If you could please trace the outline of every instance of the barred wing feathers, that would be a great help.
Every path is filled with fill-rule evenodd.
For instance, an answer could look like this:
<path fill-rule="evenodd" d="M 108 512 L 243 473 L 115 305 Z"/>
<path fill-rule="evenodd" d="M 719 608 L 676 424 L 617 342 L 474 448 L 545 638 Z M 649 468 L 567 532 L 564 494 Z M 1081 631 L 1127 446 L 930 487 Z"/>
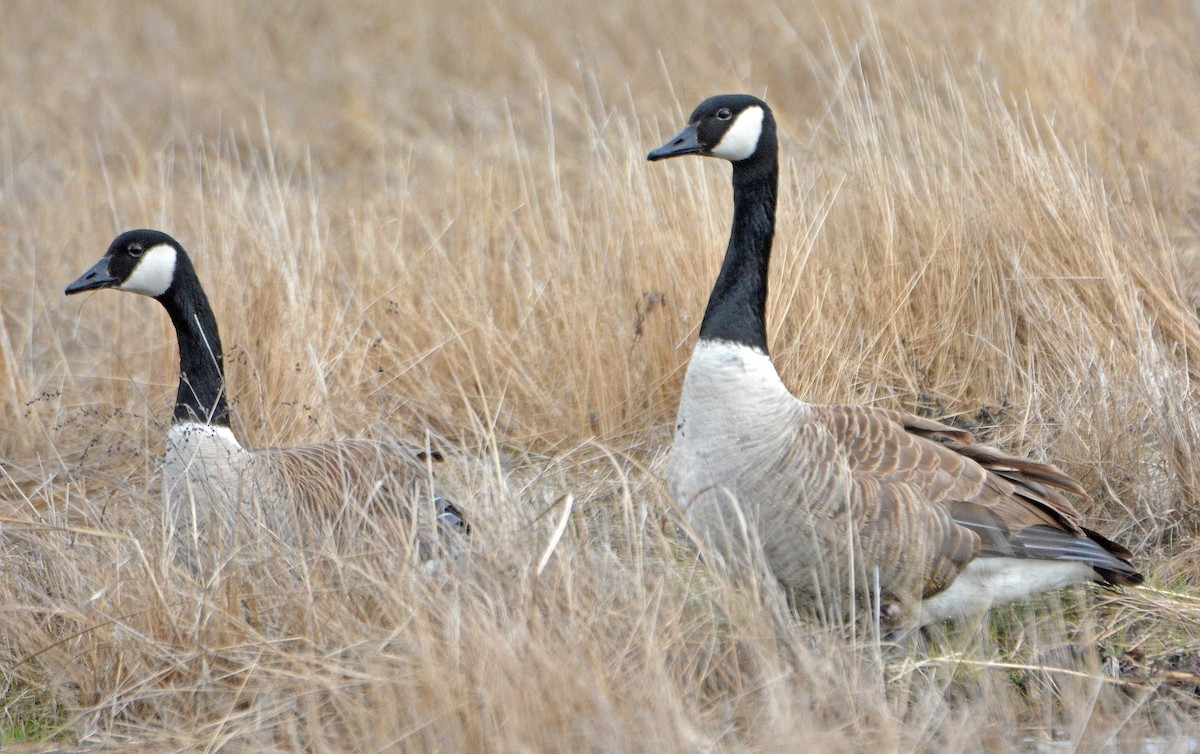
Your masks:
<path fill-rule="evenodd" d="M 1139 584 L 1142 578 L 1129 563 L 1131 555 L 1126 549 L 1081 526 L 1080 516 L 1063 493 L 1086 494 L 1077 482 L 1055 466 L 1015 456 L 975 442 L 969 432 L 923 418 L 897 412 L 860 406 L 814 406 L 815 419 L 833 435 L 850 468 L 853 500 L 862 548 L 901 589 L 911 586 L 909 574 L 923 573 L 922 596 L 928 597 L 944 589 L 974 557 L 998 556 L 1083 562 L 1093 567 L 1101 581 L 1120 584 Z"/>

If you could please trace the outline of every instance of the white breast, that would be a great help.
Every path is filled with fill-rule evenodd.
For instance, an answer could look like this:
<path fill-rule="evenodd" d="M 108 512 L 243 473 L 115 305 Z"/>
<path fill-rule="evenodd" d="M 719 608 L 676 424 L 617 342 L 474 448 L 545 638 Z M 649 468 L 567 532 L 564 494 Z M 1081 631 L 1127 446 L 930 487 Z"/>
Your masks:
<path fill-rule="evenodd" d="M 221 479 L 233 474 L 240 474 L 248 461 L 249 454 L 240 444 L 229 428 L 197 423 L 180 423 L 172 426 L 168 433 L 164 473 L 169 484 L 167 489 L 168 495 L 175 492 L 175 485 L 186 483 L 189 478 Z"/>
<path fill-rule="evenodd" d="M 784 386 L 768 355 L 747 346 L 727 342 L 702 340 L 697 345 L 688 368 L 681 397 L 669 467 L 668 487 L 674 499 L 687 511 L 694 524 L 714 512 L 699 504 L 699 495 L 720 487 L 735 498 L 739 495 L 739 479 L 766 457 L 778 454 L 778 446 L 783 439 L 778 430 L 804 408 Z"/>
<path fill-rule="evenodd" d="M 697 346 L 686 376 L 668 474 L 668 489 L 708 548 L 732 566 L 732 560 L 758 569 L 758 552 L 775 577 L 796 595 L 810 600 L 820 594 L 839 595 L 849 589 L 856 556 L 847 548 L 849 518 L 829 515 L 831 511 L 847 509 L 850 468 L 832 452 L 827 433 L 812 421 L 812 408 L 788 392 L 767 354 L 742 345 L 701 341 Z"/>
<path fill-rule="evenodd" d="M 195 423 L 180 423 L 169 430 L 163 474 L 163 493 L 170 539 L 183 549 L 184 560 L 194 565 L 208 557 L 217 559 L 241 546 L 247 535 L 264 526 L 274 530 L 282 525 L 272 513 L 275 509 L 270 481 L 257 466 L 254 457 L 240 445 L 229 428 Z"/>

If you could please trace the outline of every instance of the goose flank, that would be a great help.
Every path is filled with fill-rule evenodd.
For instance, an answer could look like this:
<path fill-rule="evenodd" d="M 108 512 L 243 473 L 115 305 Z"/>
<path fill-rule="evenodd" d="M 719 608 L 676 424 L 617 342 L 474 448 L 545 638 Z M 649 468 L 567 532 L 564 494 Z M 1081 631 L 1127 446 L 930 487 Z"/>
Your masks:
<path fill-rule="evenodd" d="M 651 161 L 692 154 L 722 158 L 732 163 L 734 210 L 728 245 L 685 377 L 668 471 L 668 489 L 699 534 L 726 559 L 756 546 L 794 605 L 838 610 L 839 596 L 852 594 L 859 605 L 874 605 L 882 623 L 895 627 L 913 627 L 981 612 L 992 606 L 1082 582 L 1129 585 L 1142 582 L 1128 549 L 1085 527 L 1065 494 L 1086 495 L 1078 483 L 1053 465 L 1017 457 L 978 443 L 966 431 L 900 412 L 862 406 L 809 404 L 794 397 L 783 384 L 769 355 L 765 325 L 769 263 L 774 233 L 778 178 L 778 149 L 774 116 L 765 102 L 749 95 L 718 95 L 700 103 L 678 136 L 648 154 Z"/>

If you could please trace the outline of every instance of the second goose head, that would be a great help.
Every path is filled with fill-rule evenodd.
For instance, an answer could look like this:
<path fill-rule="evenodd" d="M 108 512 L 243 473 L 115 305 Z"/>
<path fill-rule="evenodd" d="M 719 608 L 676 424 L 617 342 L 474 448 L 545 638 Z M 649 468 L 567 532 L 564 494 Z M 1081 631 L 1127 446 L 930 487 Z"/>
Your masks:
<path fill-rule="evenodd" d="M 166 234 L 155 230 L 142 229 L 128 231 L 120 235 L 113 241 L 105 254 L 86 272 L 66 288 L 66 295 L 105 288 L 113 288 L 157 298 L 167 293 L 173 285 L 181 255 L 186 256 L 176 241 Z"/>
<path fill-rule="evenodd" d="M 220 426 L 229 426 L 221 344 L 215 317 L 188 255 L 178 241 L 163 232 L 149 229 L 126 231 L 115 238 L 104 255 L 87 271 L 65 289 L 67 295 L 108 288 L 144 295 L 155 299 L 167 310 L 177 333 L 180 356 L 180 380 L 174 414 L 175 422 L 198 422 Z"/>
<path fill-rule="evenodd" d="M 765 102 L 751 95 L 739 94 L 727 94 L 710 97 L 698 105 L 692 113 L 685 128 L 675 137 L 662 146 L 649 153 L 648 159 L 654 161 L 682 155 L 693 154 L 722 158 L 736 164 L 744 163 L 749 166 L 760 160 L 774 160 L 777 149 L 775 124 L 773 114 Z"/>

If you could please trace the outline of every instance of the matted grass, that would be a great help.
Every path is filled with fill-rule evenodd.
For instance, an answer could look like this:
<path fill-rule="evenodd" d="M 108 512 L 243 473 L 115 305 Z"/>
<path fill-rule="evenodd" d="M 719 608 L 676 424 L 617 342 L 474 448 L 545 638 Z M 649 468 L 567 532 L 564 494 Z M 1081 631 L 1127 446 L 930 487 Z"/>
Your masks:
<path fill-rule="evenodd" d="M 1005 748 L 1195 747 L 1200 630 L 1197 376 L 1200 356 L 1197 214 L 1200 14 L 1187 2 L 1008 3 L 826 2 L 415 3 L 6 3 L 0 33 L 0 259 L 0 660 L 0 741 L 45 739 L 97 748 L 359 751 L 983 750 Z M 765 95 L 780 119 L 783 168 L 768 336 L 785 383 L 806 400 L 868 403 L 963 419 L 1001 447 L 1057 462 L 1095 494 L 1078 504 L 1091 525 L 1132 547 L 1149 583 L 1121 594 L 1079 589 L 895 647 L 795 618 L 768 585 L 738 585 L 697 561 L 660 482 L 682 375 L 726 238 L 730 208 L 727 168 L 714 161 L 644 162 L 701 98 L 728 90 Z M 161 227 L 189 248 L 222 327 L 237 434 L 249 445 L 313 442 L 343 436 L 437 438 L 451 448 L 440 475 L 478 522 L 471 552 L 431 574 L 368 538 L 352 555 L 279 549 L 277 570 L 232 566 L 206 583 L 162 557 L 158 465 L 177 374 L 173 330 L 154 302 L 109 292 L 66 300 L 61 292 L 124 228 Z"/>

